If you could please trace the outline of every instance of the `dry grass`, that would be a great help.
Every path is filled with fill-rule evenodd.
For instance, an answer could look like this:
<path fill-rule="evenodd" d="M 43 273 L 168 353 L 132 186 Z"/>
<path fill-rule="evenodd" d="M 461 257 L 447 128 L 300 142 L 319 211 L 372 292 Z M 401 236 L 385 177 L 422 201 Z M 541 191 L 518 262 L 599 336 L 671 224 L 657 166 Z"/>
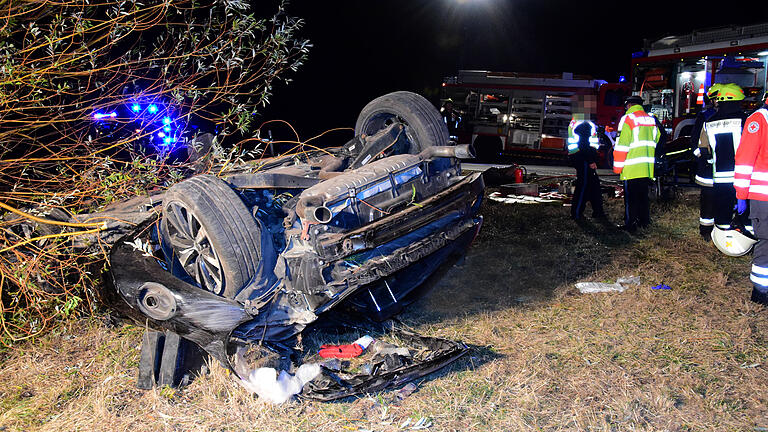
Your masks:
<path fill-rule="evenodd" d="M 238 430 L 283 431 L 397 430 L 406 419 L 430 418 L 436 431 L 561 430 L 623 431 L 758 430 L 768 427 L 768 406 L 765 389 L 768 384 L 768 309 L 749 303 L 748 258 L 727 258 L 697 237 L 695 199 L 684 197 L 671 204 L 655 205 L 656 226 L 635 238 L 589 221 L 578 226 L 567 219 L 567 210 L 550 206 L 513 206 L 486 202 L 483 212 L 487 220 L 484 230 L 464 262 L 447 270 L 432 282 L 433 291 L 406 311 L 401 318 L 423 333 L 461 339 L 473 347 L 471 355 L 420 382 L 418 391 L 400 402 L 390 392 L 333 403 L 295 402 L 273 407 L 244 392 L 219 366 L 181 391 L 162 389 L 144 392 L 134 388 L 141 329 L 130 326 L 111 330 L 96 320 L 73 322 L 69 329 L 20 348 L 3 361 L 0 371 L 0 425 L 7 430 Z M 611 280 L 632 274 L 642 276 L 643 283 L 620 294 L 579 295 L 571 285 L 578 280 Z M 663 282 L 673 287 L 671 291 L 651 291 L 650 286 Z M 614 201 L 607 206 L 614 216 L 620 214 L 620 202 Z"/>

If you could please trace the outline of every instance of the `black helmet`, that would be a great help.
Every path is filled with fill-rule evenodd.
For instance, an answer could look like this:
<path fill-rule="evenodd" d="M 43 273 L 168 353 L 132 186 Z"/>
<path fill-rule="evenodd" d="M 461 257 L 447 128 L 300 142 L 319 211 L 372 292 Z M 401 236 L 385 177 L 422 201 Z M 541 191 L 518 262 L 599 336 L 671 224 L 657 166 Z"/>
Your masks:
<path fill-rule="evenodd" d="M 624 104 L 625 105 L 629 104 L 630 105 L 642 105 L 643 103 L 643 98 L 637 95 L 632 95 L 628 97 L 627 97 Z"/>

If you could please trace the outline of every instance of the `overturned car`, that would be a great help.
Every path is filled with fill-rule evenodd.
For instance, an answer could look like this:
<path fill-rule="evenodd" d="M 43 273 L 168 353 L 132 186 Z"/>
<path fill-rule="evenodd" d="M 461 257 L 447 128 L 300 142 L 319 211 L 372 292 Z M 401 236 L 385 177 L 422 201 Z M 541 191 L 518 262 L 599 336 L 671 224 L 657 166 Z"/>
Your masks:
<path fill-rule="evenodd" d="M 471 147 L 451 145 L 445 124 L 436 109 L 425 99 L 411 92 L 396 92 L 375 99 L 362 110 L 357 121 L 354 138 L 341 147 L 266 160 L 231 171 L 223 178 L 207 175 L 195 176 L 174 185 L 163 195 L 162 212 L 114 244 L 110 256 L 110 283 L 105 294 L 112 306 L 141 323 L 175 333 L 194 342 L 228 367 L 229 342 L 278 342 L 294 336 L 319 317 L 342 302 L 368 316 L 382 320 L 398 312 L 417 297 L 417 287 L 453 254 L 464 252 L 482 226 L 478 214 L 484 187 L 480 173 L 462 176 L 459 159 L 473 157 Z"/>

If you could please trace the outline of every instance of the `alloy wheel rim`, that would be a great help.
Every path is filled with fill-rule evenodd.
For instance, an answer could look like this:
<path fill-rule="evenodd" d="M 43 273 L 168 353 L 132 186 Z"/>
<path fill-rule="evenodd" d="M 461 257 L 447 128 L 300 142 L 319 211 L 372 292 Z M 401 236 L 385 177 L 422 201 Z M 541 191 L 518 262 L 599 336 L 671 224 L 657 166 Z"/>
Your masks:
<path fill-rule="evenodd" d="M 224 283 L 221 262 L 215 249 L 211 242 L 207 232 L 194 215 L 183 203 L 175 201 L 167 204 L 165 213 L 170 245 L 173 250 L 174 255 L 187 273 L 203 288 L 217 295 L 222 295 L 224 288 Z"/>

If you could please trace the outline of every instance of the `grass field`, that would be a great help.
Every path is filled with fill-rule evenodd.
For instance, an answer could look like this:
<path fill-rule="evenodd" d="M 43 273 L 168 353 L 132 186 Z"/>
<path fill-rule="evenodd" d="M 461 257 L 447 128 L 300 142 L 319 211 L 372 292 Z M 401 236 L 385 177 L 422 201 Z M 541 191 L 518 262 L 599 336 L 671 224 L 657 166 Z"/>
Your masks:
<path fill-rule="evenodd" d="M 134 388 L 142 329 L 134 326 L 109 328 L 98 318 L 71 322 L 68 327 L 8 354 L 0 364 L 0 430 L 223 431 L 385 431 L 404 430 L 424 416 L 435 431 L 768 431 L 768 310 L 749 302 L 749 257 L 727 258 L 698 237 L 696 195 L 688 195 L 653 206 L 654 227 L 631 237 L 608 224 L 589 221 L 578 224 L 569 220 L 567 208 L 548 205 L 507 205 L 486 201 L 482 210 L 486 223 L 466 259 L 430 281 L 433 290 L 400 316 L 403 321 L 422 333 L 462 340 L 472 347 L 470 355 L 417 382 L 418 390 L 400 401 L 394 390 L 332 403 L 294 401 L 280 406 L 268 405 L 245 391 L 214 363 L 209 373 L 182 390 L 160 389 L 145 392 Z M 639 276 L 643 282 L 622 293 L 580 294 L 572 285 L 578 281 L 610 281 L 629 275 Z M 606 204 L 609 212 L 618 223 L 622 203 L 613 199 Z M 673 288 L 665 292 L 650 289 L 662 281 Z"/>

